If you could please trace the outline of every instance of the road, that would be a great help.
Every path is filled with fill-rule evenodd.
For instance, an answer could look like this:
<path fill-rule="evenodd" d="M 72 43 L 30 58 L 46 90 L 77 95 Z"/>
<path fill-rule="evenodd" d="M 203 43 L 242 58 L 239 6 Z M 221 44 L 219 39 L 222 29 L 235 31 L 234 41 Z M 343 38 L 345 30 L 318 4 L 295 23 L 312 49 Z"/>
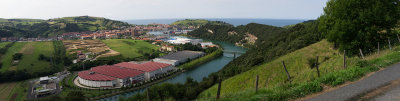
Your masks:
<path fill-rule="evenodd" d="M 350 84 L 332 91 L 328 92 L 325 93 L 315 97 L 308 99 L 308 101 L 338 101 L 355 100 L 359 98 L 357 97 L 363 94 L 374 90 L 381 87 L 389 84 L 393 81 L 399 79 L 400 79 L 400 63 L 396 63 L 396 64 L 390 66 L 383 70 L 377 72 L 368 77 L 365 78 L 352 84 Z M 397 88 L 398 89 L 393 91 L 395 92 L 400 92 L 400 88 Z M 399 93 L 396 94 L 399 95 Z"/>

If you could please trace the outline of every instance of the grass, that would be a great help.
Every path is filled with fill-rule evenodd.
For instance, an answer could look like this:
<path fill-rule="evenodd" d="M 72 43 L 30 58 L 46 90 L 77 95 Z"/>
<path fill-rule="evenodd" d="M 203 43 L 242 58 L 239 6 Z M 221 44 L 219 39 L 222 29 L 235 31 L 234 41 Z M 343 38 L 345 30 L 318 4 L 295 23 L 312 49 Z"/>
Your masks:
<path fill-rule="evenodd" d="M 176 68 L 189 69 L 190 69 L 197 66 L 209 61 L 217 57 L 221 56 L 223 52 L 222 49 L 219 49 L 207 55 L 194 60 L 179 66 Z"/>
<path fill-rule="evenodd" d="M 12 42 L 0 42 L 0 48 L 3 48 L 8 44 Z"/>
<path fill-rule="evenodd" d="M 6 53 L 2 56 L 1 62 L 3 63 L 2 65 L 2 69 L 1 67 L 0 72 L 3 72 L 9 70 L 9 69 L 12 65 L 12 61 L 13 61 L 12 57 L 14 54 L 19 52 L 28 42 L 16 42 L 13 46 L 8 49 Z"/>
<path fill-rule="evenodd" d="M 10 82 L 8 83 L 1 83 L 0 86 L 0 101 L 9 101 L 6 99 L 10 96 L 8 95 L 12 95 L 11 93 L 14 88 L 18 83 L 16 82 Z"/>
<path fill-rule="evenodd" d="M 15 99 L 14 101 L 23 101 L 25 100 L 28 93 L 27 91 L 29 86 L 28 82 L 22 81 L 20 81 L 20 83 L 19 81 L 10 93 L 8 97 L 7 96 L 7 100 L 10 100 L 14 94 L 15 96 L 16 94 Z"/>
<path fill-rule="evenodd" d="M 47 57 L 52 57 L 54 53 L 53 43 L 51 42 L 29 42 L 31 43 L 27 43 L 21 51 L 24 55 L 23 55 L 22 59 L 18 65 L 17 69 L 21 70 L 26 69 L 26 70 L 32 72 L 30 73 L 45 72 L 50 72 L 51 69 L 50 62 L 46 61 L 43 61 L 39 60 L 39 55 L 42 54 L 46 56 Z"/>
<path fill-rule="evenodd" d="M 233 77 L 223 81 L 221 90 L 222 100 L 285 100 L 294 99 L 305 96 L 312 93 L 323 91 L 323 86 L 332 87 L 345 83 L 345 82 L 357 80 L 362 77 L 367 73 L 379 70 L 379 69 L 400 61 L 400 47 L 395 47 L 394 51 L 382 50 L 379 56 L 375 54 L 367 56 L 366 59 L 362 60 L 356 57 L 349 58 L 348 63 L 348 69 L 342 69 L 342 57 L 336 52 L 328 47 L 333 47 L 325 41 L 322 41 L 284 56 L 274 61 L 265 64 L 257 68 Z M 331 57 L 324 62 L 320 62 L 321 77 L 317 77 L 315 72 L 304 66 L 305 57 L 310 57 L 309 55 L 300 53 L 312 53 L 321 56 L 325 55 Z M 284 59 L 294 80 L 290 84 L 285 81 L 286 75 L 282 70 L 278 70 L 273 68 L 283 69 L 282 66 L 278 67 L 273 66 L 274 62 L 280 61 Z M 213 100 L 215 98 L 216 86 L 213 87 L 201 93 L 199 97 L 200 100 Z M 265 73 L 260 76 L 259 88 L 261 87 L 258 93 L 255 93 L 254 82 L 255 74 Z M 268 69 L 259 69 L 269 65 Z M 313 53 L 313 50 L 318 50 L 318 53 Z M 297 57 L 297 55 L 303 56 L 303 59 Z M 296 61 L 289 62 L 291 59 L 295 59 Z M 289 65 L 293 62 L 297 65 Z M 323 50 L 331 50 L 333 51 L 327 51 L 323 52 Z M 303 68 L 301 69 L 295 69 L 297 68 Z"/>
<path fill-rule="evenodd" d="M 318 77 L 315 69 L 311 69 L 309 65 L 307 60 L 311 58 L 316 58 L 316 56 L 319 56 L 319 69 L 322 76 L 328 74 L 329 72 L 341 70 L 343 67 L 342 65 L 343 57 L 337 50 L 333 49 L 333 45 L 325 40 L 317 43 L 301 49 L 276 59 L 275 60 L 258 66 L 253 69 L 225 80 L 222 82 L 221 95 L 224 96 L 228 96 L 244 90 L 253 89 L 255 85 L 255 81 L 256 75 L 259 75 L 259 88 L 272 88 L 284 85 L 284 84 L 288 83 L 286 74 L 281 61 L 285 61 L 285 64 L 291 76 L 291 83 L 296 84 L 314 80 Z M 215 97 L 217 90 L 217 85 L 214 86 L 201 93 L 199 96 L 200 99 L 203 98 Z M 353 66 L 358 62 L 358 58 L 353 57 L 347 59 L 347 63 L 349 67 Z"/>
<path fill-rule="evenodd" d="M 144 53 L 148 53 L 150 54 L 154 50 L 158 50 L 158 47 L 147 42 L 140 40 L 121 39 L 110 39 L 108 40 L 102 40 L 105 44 L 113 50 L 114 50 L 121 53 L 123 57 L 129 58 L 133 58 L 143 56 Z"/>

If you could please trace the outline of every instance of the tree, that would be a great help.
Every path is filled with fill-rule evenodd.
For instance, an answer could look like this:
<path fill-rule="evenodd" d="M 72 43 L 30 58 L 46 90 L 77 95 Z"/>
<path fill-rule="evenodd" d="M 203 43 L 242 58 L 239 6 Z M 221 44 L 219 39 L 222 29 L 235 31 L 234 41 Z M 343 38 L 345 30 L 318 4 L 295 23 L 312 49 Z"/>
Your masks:
<path fill-rule="evenodd" d="M 336 44 L 334 45 L 338 45 L 340 50 L 346 50 L 350 54 L 354 54 L 358 53 L 358 49 L 373 49 L 378 41 L 384 42 L 389 36 L 393 36 L 392 30 L 396 25 L 400 17 L 399 8 L 400 0 L 329 0 L 327 5 L 324 9 L 324 14 L 320 18 L 319 29 L 324 35 L 325 33 L 327 40 Z"/>
<path fill-rule="evenodd" d="M 68 101 L 84 101 L 85 99 L 84 94 L 82 92 L 78 91 L 72 91 L 70 92 L 69 92 L 65 100 Z"/>
<path fill-rule="evenodd" d="M 20 60 L 22 58 L 23 54 L 21 53 L 15 53 L 13 56 L 13 60 Z"/>

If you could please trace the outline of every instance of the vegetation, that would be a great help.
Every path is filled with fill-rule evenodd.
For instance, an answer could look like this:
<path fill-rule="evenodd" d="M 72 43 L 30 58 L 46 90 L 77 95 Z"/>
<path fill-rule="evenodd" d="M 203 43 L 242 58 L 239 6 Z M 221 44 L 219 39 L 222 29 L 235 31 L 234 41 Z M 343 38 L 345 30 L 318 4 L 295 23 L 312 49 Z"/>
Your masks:
<path fill-rule="evenodd" d="M 52 19 L 48 20 L 30 19 L 4 19 L 0 20 L 0 33 L 2 33 L 0 37 L 39 37 L 37 36 L 44 37 L 53 37 L 62 33 L 67 32 L 76 32 L 89 31 L 106 30 L 117 29 L 131 26 L 129 24 L 124 22 L 112 20 L 104 18 L 96 17 L 83 16 L 79 16 L 77 17 L 68 17 Z"/>
<path fill-rule="evenodd" d="M 334 87 L 349 81 L 353 81 L 358 79 L 371 72 L 379 70 L 394 63 L 400 62 L 400 53 L 397 51 L 400 51 L 400 46 L 396 46 L 393 51 L 387 49 L 380 54 L 381 55 L 375 54 L 368 55 L 364 61 L 358 58 L 353 58 L 356 60 L 346 69 L 339 69 L 335 71 L 327 72 L 321 77 L 309 80 L 306 82 L 302 82 L 294 83 L 290 84 L 286 83 L 275 86 L 264 88 L 259 89 L 258 93 L 255 93 L 255 89 L 248 88 L 240 91 L 223 96 L 221 100 L 284 100 L 293 99 L 305 96 L 309 94 L 322 91 L 324 89 L 323 86 Z M 201 100 L 211 100 L 215 98 L 213 98 L 202 97 Z M 228 90 L 230 89 L 224 88 Z M 206 95 L 208 94 L 202 93 Z"/>
<path fill-rule="evenodd" d="M 202 19 L 187 19 L 183 20 L 180 20 L 173 23 L 170 25 L 185 26 L 193 26 L 197 27 L 202 26 L 208 24 L 226 24 L 226 23 L 219 21 L 210 21 Z"/>
<path fill-rule="evenodd" d="M 19 52 L 25 45 L 26 44 L 28 43 L 24 42 L 17 42 L 13 44 L 12 44 L 2 56 L 1 60 L 2 64 L 2 68 L 0 70 L 2 72 L 8 71 L 11 66 L 12 66 L 13 62 L 13 56 L 14 54 Z M 15 67 L 14 69 L 16 69 Z"/>
<path fill-rule="evenodd" d="M 199 65 L 207 62 L 220 56 L 223 54 L 223 50 L 221 49 L 217 49 L 219 50 L 216 50 L 211 53 L 210 53 L 207 55 L 194 60 L 179 66 L 176 68 L 189 69 L 190 69 Z"/>
<path fill-rule="evenodd" d="M 327 5 L 324 9 L 324 15 L 319 18 L 320 22 L 320 29 L 327 37 L 328 41 L 335 43 L 339 48 L 341 50 L 347 50 L 348 53 L 353 55 L 358 53 L 358 49 L 366 50 L 369 49 L 376 49 L 378 42 L 382 44 L 386 44 L 389 37 L 396 37 L 395 33 L 393 29 L 397 25 L 400 18 L 400 7 L 399 5 L 400 1 L 396 0 L 364 0 L 360 1 L 354 0 L 330 0 Z"/>
<path fill-rule="evenodd" d="M 136 58 L 144 55 L 145 53 L 150 54 L 156 51 L 158 51 L 158 47 L 147 42 L 142 40 L 138 40 L 122 39 L 111 39 L 109 40 L 102 40 L 105 44 L 113 50 L 114 50 L 121 53 L 122 56 L 128 58 Z"/>

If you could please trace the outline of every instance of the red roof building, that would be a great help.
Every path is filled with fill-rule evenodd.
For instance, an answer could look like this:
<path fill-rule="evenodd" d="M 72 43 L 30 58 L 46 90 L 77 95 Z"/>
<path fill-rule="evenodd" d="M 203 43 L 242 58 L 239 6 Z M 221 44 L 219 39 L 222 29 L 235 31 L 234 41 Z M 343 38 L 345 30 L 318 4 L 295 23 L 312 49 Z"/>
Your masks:
<path fill-rule="evenodd" d="M 95 81 L 108 81 L 115 80 L 116 78 L 104 75 L 88 70 L 84 71 L 82 71 L 78 73 L 78 76 L 83 79 Z"/>
<path fill-rule="evenodd" d="M 151 72 L 159 69 L 164 68 L 171 66 L 171 64 L 162 63 L 154 62 L 147 62 L 140 64 L 133 63 L 127 62 L 124 62 L 116 64 L 114 66 L 124 67 L 127 68 L 134 69 L 146 72 Z"/>
<path fill-rule="evenodd" d="M 124 68 L 114 66 L 104 65 L 105 66 L 100 66 L 94 67 L 90 70 L 93 71 L 97 73 L 113 77 L 123 79 L 129 77 L 134 77 L 138 75 L 143 74 L 144 72 L 136 70 Z"/>

